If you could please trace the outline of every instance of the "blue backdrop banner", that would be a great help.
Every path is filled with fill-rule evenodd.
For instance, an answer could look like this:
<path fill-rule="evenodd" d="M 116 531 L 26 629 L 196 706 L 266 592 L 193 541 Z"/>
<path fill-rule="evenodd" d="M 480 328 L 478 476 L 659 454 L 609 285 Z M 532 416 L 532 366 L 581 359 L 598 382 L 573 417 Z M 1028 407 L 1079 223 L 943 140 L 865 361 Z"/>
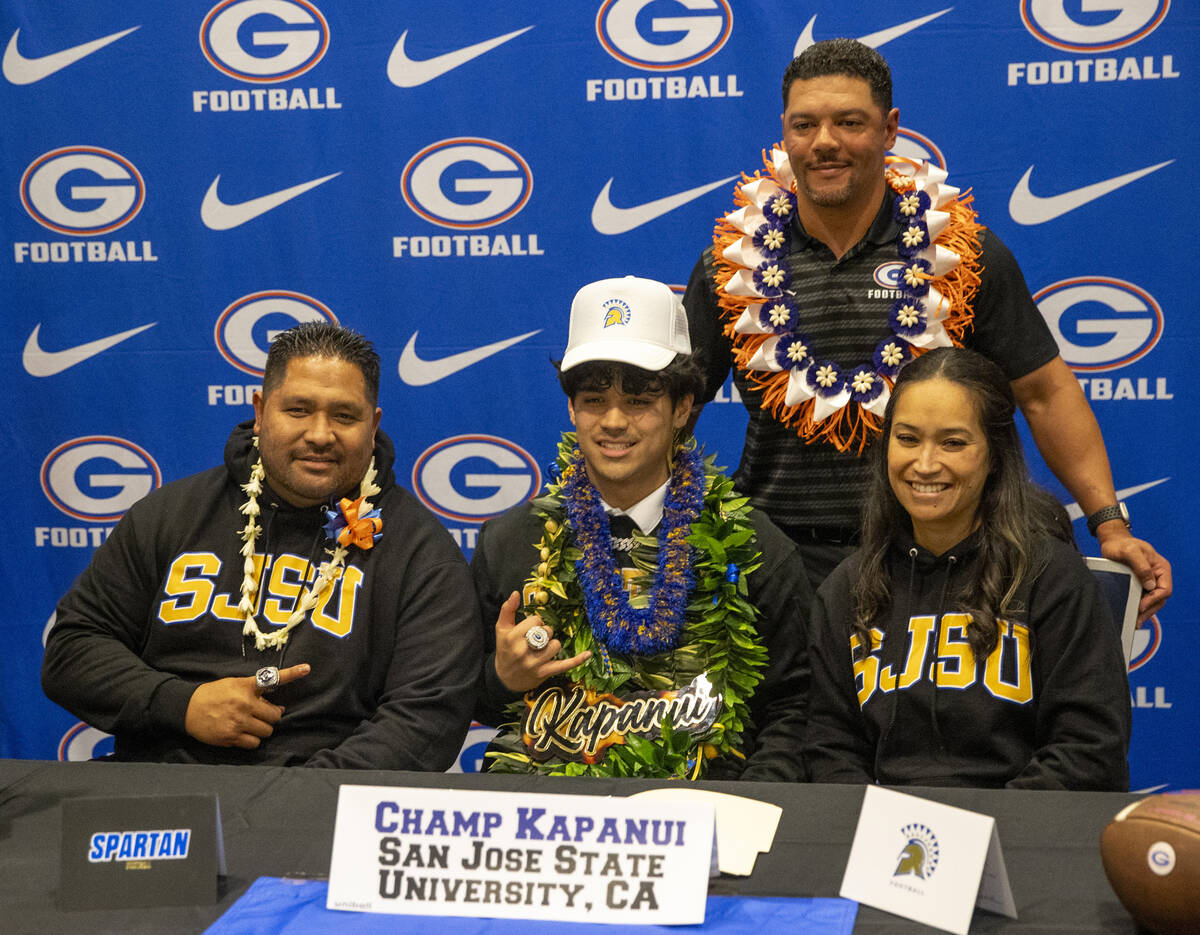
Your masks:
<path fill-rule="evenodd" d="M 550 360 L 563 351 L 570 298 L 585 281 L 632 273 L 683 286 L 741 172 L 761 166 L 761 149 L 780 138 L 780 76 L 791 56 L 815 40 L 849 34 L 879 48 L 892 65 L 902 128 L 896 151 L 947 166 L 953 183 L 973 190 L 981 220 L 1013 248 L 1037 302 L 1101 421 L 1118 487 L 1140 532 L 1175 563 L 1176 596 L 1138 634 L 1130 676 L 1135 711 L 1132 765 L 1135 788 L 1200 783 L 1200 750 L 1186 742 L 1200 718 L 1200 690 L 1179 647 L 1196 626 L 1197 584 L 1181 504 L 1197 500 L 1196 444 L 1185 417 L 1198 403 L 1188 368 L 1199 347 L 1185 316 L 1196 303 L 1188 281 L 1195 251 L 1172 240 L 1185 226 L 1200 107 L 1192 66 L 1200 43 L 1200 13 L 1177 0 L 976 0 L 882 4 L 860 0 L 606 0 L 483 4 L 452 0 L 368 4 L 334 0 L 227 0 L 195 2 L 0 0 L 5 132 L 0 137 L 0 300 L 4 307 L 2 433 L 11 457 L 0 584 L 17 600 L 0 622 L 6 661 L 0 691 L 0 756 L 78 759 L 107 751 L 110 741 L 44 699 L 37 678 L 55 604 L 126 509 L 154 487 L 217 463 L 230 426 L 247 417 L 272 335 L 301 320 L 337 319 L 374 339 L 384 360 L 383 426 L 397 442 L 397 474 L 438 514 L 469 556 L 481 522 L 534 494 L 568 417 Z M 699 421 L 699 439 L 731 469 L 738 461 L 747 416 L 729 384 Z M 1065 497 L 1030 447 L 1033 473 Z M 1096 551 L 1080 521 L 1078 540 Z"/>

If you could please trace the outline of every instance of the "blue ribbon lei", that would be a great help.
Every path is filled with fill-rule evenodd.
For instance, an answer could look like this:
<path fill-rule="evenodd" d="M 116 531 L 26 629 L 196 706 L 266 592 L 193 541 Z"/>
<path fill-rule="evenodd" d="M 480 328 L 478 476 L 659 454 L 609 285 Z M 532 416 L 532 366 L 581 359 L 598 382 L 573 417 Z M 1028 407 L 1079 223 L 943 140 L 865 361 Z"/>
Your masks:
<path fill-rule="evenodd" d="M 591 631 L 598 642 L 610 649 L 625 654 L 654 655 L 677 647 L 683 629 L 688 596 L 694 585 L 691 547 L 687 542 L 692 522 L 700 515 L 705 491 L 703 463 L 697 451 L 678 451 L 664 502 L 663 518 L 659 528 L 657 566 L 647 608 L 632 607 L 611 552 L 609 520 L 600 503 L 600 496 L 588 478 L 582 454 L 577 450 L 563 475 L 562 500 L 575 542 L 583 554 L 576 566 Z"/>

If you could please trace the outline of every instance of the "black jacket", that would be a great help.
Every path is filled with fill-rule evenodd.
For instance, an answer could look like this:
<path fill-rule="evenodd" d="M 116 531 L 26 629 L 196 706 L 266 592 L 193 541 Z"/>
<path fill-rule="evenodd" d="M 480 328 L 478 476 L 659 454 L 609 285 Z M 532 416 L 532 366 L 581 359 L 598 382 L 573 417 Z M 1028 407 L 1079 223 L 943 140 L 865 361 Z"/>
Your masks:
<path fill-rule="evenodd" d="M 251 466 L 251 422 L 233 431 L 226 448 L 226 464 L 164 486 L 131 507 L 61 603 L 47 643 L 42 680 L 47 696 L 90 724 L 115 735 L 117 758 L 181 762 L 290 764 L 375 769 L 444 769 L 453 762 L 469 724 L 481 649 L 480 629 L 466 562 L 448 533 L 414 496 L 394 483 L 392 443 L 380 431 L 376 437 L 377 496 L 372 500 L 383 516 L 382 538 L 369 550 L 351 547 L 340 579 L 281 649 L 256 650 L 236 614 L 243 574 L 239 535 L 246 518 L 239 512 Z M 255 750 L 213 747 L 196 741 L 184 732 L 185 713 L 197 685 L 225 677 L 253 675 L 260 666 L 311 663 L 312 673 L 275 691 L 270 700 L 287 708 L 274 733 Z M 286 619 L 301 589 L 298 582 L 327 558 L 323 507 L 293 508 L 266 488 L 258 499 L 262 512 L 256 552 L 266 557 L 256 617 L 264 632 Z"/>
<path fill-rule="evenodd" d="M 750 702 L 750 712 L 757 729 L 744 735 L 748 761 L 743 772 L 728 764 L 715 765 L 708 778 L 732 778 L 741 771 L 741 778 L 760 780 L 797 780 L 804 777 L 799 752 L 805 724 L 809 675 L 807 652 L 807 614 L 812 590 L 795 545 L 759 510 L 750 514 L 763 565 L 748 577 L 749 601 L 761 612 L 756 627 L 769 656 L 766 670 Z M 494 671 L 495 623 L 501 603 L 515 590 L 519 591 L 538 561 L 537 545 L 542 531 L 541 521 L 530 504 L 522 504 L 483 525 L 470 563 L 484 625 L 486 645 L 481 696 L 476 715 L 484 723 L 501 724 L 505 705 L 522 697 L 507 690 Z"/>
<path fill-rule="evenodd" d="M 818 591 L 812 622 L 813 679 L 805 757 L 813 781 L 1123 791 L 1128 789 L 1127 753 L 1130 734 L 1130 697 L 1120 639 L 1097 585 L 1079 554 L 1067 543 L 1049 539 L 1036 543 L 1047 564 L 1016 598 L 1027 605 L 1026 613 L 1011 612 L 1012 622 L 987 660 L 975 660 L 963 638 L 964 617 L 951 600 L 959 583 L 975 572 L 977 533 L 941 556 L 933 556 L 904 535 L 891 549 L 887 568 L 894 593 L 890 614 L 881 625 L 882 645 L 861 662 L 851 661 L 851 587 L 858 573 L 859 554 L 847 558 Z"/>

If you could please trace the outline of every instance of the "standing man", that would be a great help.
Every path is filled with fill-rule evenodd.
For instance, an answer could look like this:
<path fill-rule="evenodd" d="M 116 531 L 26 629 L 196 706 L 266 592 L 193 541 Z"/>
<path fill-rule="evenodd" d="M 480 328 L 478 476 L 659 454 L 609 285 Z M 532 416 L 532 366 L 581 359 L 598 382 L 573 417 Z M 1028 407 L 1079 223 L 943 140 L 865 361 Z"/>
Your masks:
<path fill-rule="evenodd" d="M 789 65 L 783 77 L 783 148 L 767 156 L 766 171 L 737 191 L 737 209 L 718 222 L 714 243 L 694 268 L 684 299 L 695 343 L 707 372 L 704 401 L 713 399 L 733 361 L 737 387 L 751 415 L 736 483 L 796 541 L 816 585 L 854 548 L 867 472 L 861 450 L 876 437 L 892 379 L 914 353 L 953 343 L 973 348 L 995 361 L 1006 374 L 1044 460 L 1082 508 L 1105 556 L 1131 566 L 1146 589 L 1139 612 L 1144 620 L 1171 594 L 1171 566 L 1149 543 L 1131 536 L 1128 511 L 1116 499 L 1107 454 L 1095 418 L 1035 305 L 1012 254 L 994 234 L 976 223 L 974 211 L 941 170 L 901 160 L 888 167 L 884 155 L 895 144 L 898 122 L 888 65 L 876 51 L 852 39 L 814 43 Z"/>
<path fill-rule="evenodd" d="M 572 775 L 704 777 L 795 780 L 803 778 L 798 750 L 806 719 L 808 676 L 806 633 L 811 591 L 795 546 L 759 511 L 750 509 L 729 480 L 700 455 L 685 427 L 702 380 L 691 354 L 686 317 L 678 298 L 662 283 L 627 276 L 584 285 L 572 303 L 568 345 L 558 370 L 575 433 L 565 434 L 546 494 L 484 524 L 471 563 L 484 622 L 496 622 L 485 663 L 479 719 L 505 725 L 495 745 L 492 769 Z"/>
<path fill-rule="evenodd" d="M 394 480 L 392 443 L 378 428 L 379 357 L 370 343 L 352 331 L 324 322 L 302 324 L 277 336 L 269 351 L 261 392 L 253 394 L 255 418 L 236 427 L 225 447 L 225 465 L 164 486 L 131 507 L 61 603 L 47 643 L 41 683 L 51 699 L 94 726 L 114 734 L 117 759 L 234 764 L 306 765 L 349 768 L 443 770 L 453 762 L 469 724 L 481 649 L 479 623 L 462 554 L 436 519 Z"/>

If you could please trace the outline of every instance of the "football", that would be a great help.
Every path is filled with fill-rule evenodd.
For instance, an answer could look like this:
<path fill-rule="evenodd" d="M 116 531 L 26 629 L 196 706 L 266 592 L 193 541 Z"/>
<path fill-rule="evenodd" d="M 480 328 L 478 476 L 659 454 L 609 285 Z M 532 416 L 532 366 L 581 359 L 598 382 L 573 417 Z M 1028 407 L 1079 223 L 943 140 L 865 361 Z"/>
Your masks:
<path fill-rule="evenodd" d="M 1111 886 L 1124 906 L 1139 924 L 1160 935 L 1192 935 L 1200 931 L 1200 791 L 1153 795 L 1132 804 L 1117 814 L 1102 833 L 1100 847 L 1103 866 Z"/>

